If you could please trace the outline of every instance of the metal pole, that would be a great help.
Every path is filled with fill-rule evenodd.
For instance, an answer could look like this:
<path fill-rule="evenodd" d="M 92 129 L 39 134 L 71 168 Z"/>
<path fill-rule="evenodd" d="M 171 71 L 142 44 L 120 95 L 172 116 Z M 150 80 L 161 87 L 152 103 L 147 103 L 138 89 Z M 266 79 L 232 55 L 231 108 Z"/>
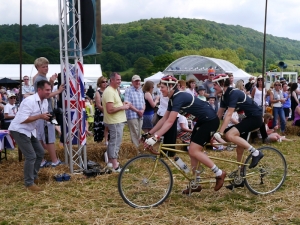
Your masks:
<path fill-rule="evenodd" d="M 266 51 L 265 53 L 266 45 L 266 31 L 267 15 L 267 6 L 268 0 L 266 0 L 265 7 L 265 15 L 264 28 L 264 32 L 263 49 L 263 58 L 262 75 L 262 79 L 263 77 L 262 83 L 263 87 L 262 92 L 262 108 L 264 109 L 265 102 L 263 102 L 264 98 L 264 87 L 265 81 L 264 83 L 265 77 L 265 55 Z M 264 110 L 263 109 L 262 114 L 264 114 Z"/>
<path fill-rule="evenodd" d="M 19 33 L 20 31 L 19 44 L 19 54 L 20 60 L 19 64 L 20 68 L 20 73 L 19 78 L 20 82 L 19 95 L 19 103 L 22 99 L 22 0 L 20 0 L 20 26 Z M 23 161 L 22 160 L 22 153 L 19 147 L 18 149 L 18 154 L 19 162 Z"/>

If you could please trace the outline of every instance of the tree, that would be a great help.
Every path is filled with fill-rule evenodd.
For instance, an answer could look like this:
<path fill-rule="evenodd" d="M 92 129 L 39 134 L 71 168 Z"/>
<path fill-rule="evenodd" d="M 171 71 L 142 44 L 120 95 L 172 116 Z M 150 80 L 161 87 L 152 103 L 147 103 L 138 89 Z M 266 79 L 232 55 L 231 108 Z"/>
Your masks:
<path fill-rule="evenodd" d="M 48 47 L 44 47 L 42 48 L 37 48 L 34 52 L 34 56 L 37 58 L 42 56 L 47 58 L 51 64 L 59 64 L 60 62 L 60 54 L 58 50 Z"/>
<path fill-rule="evenodd" d="M 151 72 L 163 71 L 165 70 L 167 66 L 173 62 L 176 58 L 173 55 L 169 54 L 161 54 L 163 55 L 156 56 L 153 61 L 153 66 L 152 70 L 154 70 Z"/>
<path fill-rule="evenodd" d="M 134 67 L 133 65 L 134 69 L 134 73 L 140 75 L 143 79 L 147 74 L 148 69 L 152 67 L 153 66 L 152 62 L 148 59 L 143 57 L 138 58 L 134 63 Z"/>

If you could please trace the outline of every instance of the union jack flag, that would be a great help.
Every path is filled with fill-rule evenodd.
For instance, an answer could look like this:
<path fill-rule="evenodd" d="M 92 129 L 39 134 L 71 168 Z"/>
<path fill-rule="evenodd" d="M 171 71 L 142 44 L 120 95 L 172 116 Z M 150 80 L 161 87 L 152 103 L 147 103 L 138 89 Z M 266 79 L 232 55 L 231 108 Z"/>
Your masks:
<path fill-rule="evenodd" d="M 15 142 L 11 135 L 10 134 L 8 130 L 0 130 L 0 151 L 5 148 L 8 149 L 14 149 L 15 147 Z"/>
<path fill-rule="evenodd" d="M 70 73 L 69 78 L 70 92 L 70 96 L 65 96 L 65 106 L 67 106 L 67 100 L 70 99 L 70 108 L 66 110 L 71 116 L 71 128 L 67 127 L 66 131 L 67 135 L 67 143 L 69 142 L 68 135 L 69 129 L 71 129 L 72 143 L 74 145 L 78 144 L 78 140 L 80 145 L 86 145 L 86 125 L 85 123 L 86 119 L 84 89 L 84 76 L 83 65 L 79 62 L 74 66 L 69 64 L 70 68 L 69 67 Z"/>

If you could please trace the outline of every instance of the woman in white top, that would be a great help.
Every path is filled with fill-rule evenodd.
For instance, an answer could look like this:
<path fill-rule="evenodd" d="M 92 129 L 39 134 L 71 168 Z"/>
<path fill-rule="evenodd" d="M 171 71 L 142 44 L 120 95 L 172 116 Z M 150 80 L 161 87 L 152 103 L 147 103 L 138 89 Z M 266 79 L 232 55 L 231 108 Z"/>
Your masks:
<path fill-rule="evenodd" d="M 263 107 L 263 111 L 264 110 L 265 104 L 266 91 L 264 87 L 263 86 L 263 79 L 261 75 L 259 77 L 258 75 L 257 81 L 255 89 L 254 87 L 251 93 L 251 96 L 253 99 L 257 104 L 259 106 Z M 262 93 L 263 95 L 263 103 L 262 100 Z"/>
<path fill-rule="evenodd" d="M 197 97 L 198 95 L 195 89 L 196 87 L 196 81 L 193 79 L 189 79 L 187 82 L 187 87 L 185 91 L 188 93 L 189 93 L 194 96 Z"/>
<path fill-rule="evenodd" d="M 279 81 L 275 81 L 274 84 L 274 88 L 272 92 L 270 92 L 270 103 L 273 104 L 273 117 L 274 115 L 273 122 L 273 127 L 276 127 L 277 123 L 277 119 L 278 115 L 280 119 L 280 128 L 282 133 L 284 133 L 286 124 L 284 111 L 283 108 L 283 104 L 286 100 L 287 99 L 283 97 L 283 94 L 281 90 L 281 84 Z"/>

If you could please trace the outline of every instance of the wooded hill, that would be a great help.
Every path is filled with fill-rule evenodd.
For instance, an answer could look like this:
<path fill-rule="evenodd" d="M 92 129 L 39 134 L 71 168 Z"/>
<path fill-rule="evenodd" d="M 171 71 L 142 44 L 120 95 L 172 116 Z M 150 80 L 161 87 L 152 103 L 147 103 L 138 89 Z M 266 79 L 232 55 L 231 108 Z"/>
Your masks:
<path fill-rule="evenodd" d="M 263 33 L 245 27 L 222 24 L 205 20 L 193 19 L 167 18 L 157 19 L 141 20 L 124 24 L 104 24 L 102 27 L 102 36 L 103 50 L 102 54 L 95 56 L 85 56 L 85 63 L 100 63 L 102 67 L 103 71 L 124 71 L 133 67 L 135 72 L 144 75 L 164 69 L 169 63 L 176 59 L 185 55 L 194 54 L 225 59 L 233 63 L 239 67 L 249 72 L 261 72 L 262 66 Z M 32 63 L 36 57 L 44 56 L 48 58 L 51 63 L 59 63 L 59 42 L 58 25 L 45 25 L 40 27 L 36 25 L 23 26 L 23 63 Z M 275 67 L 277 62 L 281 60 L 300 60 L 300 41 L 276 37 L 271 35 L 267 35 L 266 55 L 267 65 L 267 69 Z M 19 25 L 0 25 L 0 63 L 6 63 L 8 64 L 19 63 L 19 43 Z"/>

